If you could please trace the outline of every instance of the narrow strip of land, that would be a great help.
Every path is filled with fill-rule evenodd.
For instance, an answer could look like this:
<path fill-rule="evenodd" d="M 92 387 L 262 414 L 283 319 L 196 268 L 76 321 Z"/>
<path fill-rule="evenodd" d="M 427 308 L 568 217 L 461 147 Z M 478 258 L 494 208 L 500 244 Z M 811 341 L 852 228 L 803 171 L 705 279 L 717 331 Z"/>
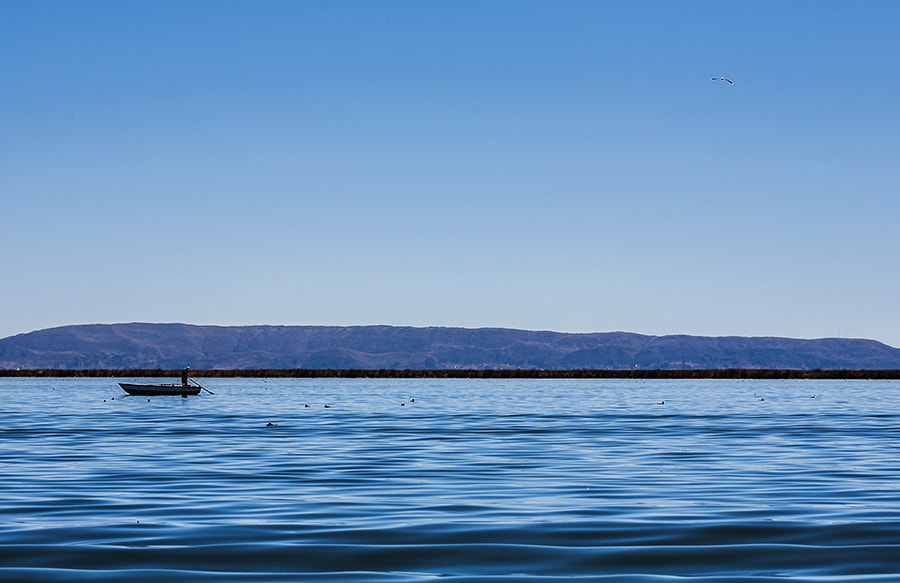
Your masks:
<path fill-rule="evenodd" d="M 900 379 L 900 370 L 745 369 L 629 370 L 581 369 L 577 370 L 489 369 L 398 370 L 380 369 L 245 369 L 215 370 L 191 370 L 191 376 L 202 378 L 342 378 L 445 379 L 449 378 L 472 379 L 721 379 L 824 379 L 883 380 Z M 182 370 L 146 369 L 128 369 L 124 370 L 106 369 L 30 369 L 26 370 L 0 370 L 0 377 L 79 377 L 92 378 L 113 377 L 117 378 L 180 377 Z"/>

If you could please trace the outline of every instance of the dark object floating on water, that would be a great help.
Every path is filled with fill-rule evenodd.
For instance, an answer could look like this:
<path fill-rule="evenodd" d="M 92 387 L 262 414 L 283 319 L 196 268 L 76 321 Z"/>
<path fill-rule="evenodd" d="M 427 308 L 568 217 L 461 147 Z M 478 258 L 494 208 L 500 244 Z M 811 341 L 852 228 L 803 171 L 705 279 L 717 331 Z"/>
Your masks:
<path fill-rule="evenodd" d="M 274 427 L 278 425 L 276 423 L 268 422 L 266 425 L 266 427 Z"/>
<path fill-rule="evenodd" d="M 665 403 L 665 401 L 661 401 L 656 404 L 660 405 L 664 405 Z"/>
<path fill-rule="evenodd" d="M 191 395 L 196 395 L 200 393 L 201 387 L 195 386 L 184 386 L 180 384 L 138 384 L 119 382 L 121 388 L 131 395 L 151 396 L 158 395 L 186 396 Z"/>

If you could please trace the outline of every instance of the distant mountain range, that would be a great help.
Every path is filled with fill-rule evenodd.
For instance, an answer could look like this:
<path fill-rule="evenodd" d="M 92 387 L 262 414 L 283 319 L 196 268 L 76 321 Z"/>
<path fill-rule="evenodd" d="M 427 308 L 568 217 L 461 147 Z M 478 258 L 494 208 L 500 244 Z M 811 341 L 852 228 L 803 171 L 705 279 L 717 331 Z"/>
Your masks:
<path fill-rule="evenodd" d="M 188 365 L 196 369 L 531 369 L 554 370 L 596 369 L 619 370 L 682 370 L 744 368 L 749 369 L 900 370 L 900 350 L 872 340 L 831 338 L 810 340 L 767 337 L 650 336 L 620 332 L 579 334 L 494 328 L 395 327 L 391 326 L 240 326 L 230 327 L 171 324 L 130 323 L 65 326 L 0 339 L 0 370 L 29 369 L 179 369 Z"/>

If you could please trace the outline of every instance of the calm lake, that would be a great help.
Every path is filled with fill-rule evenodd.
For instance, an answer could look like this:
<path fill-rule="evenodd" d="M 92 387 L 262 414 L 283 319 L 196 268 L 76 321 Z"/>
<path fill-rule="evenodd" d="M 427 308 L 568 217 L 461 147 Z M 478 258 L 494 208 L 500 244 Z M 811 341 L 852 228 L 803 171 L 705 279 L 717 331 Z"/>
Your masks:
<path fill-rule="evenodd" d="M 7 581 L 541 581 L 667 582 L 676 581 L 900 581 L 900 381 L 532 380 L 199 379 L 215 396 L 128 397 L 112 379 L 12 379 L 0 379 L 0 580 Z"/>

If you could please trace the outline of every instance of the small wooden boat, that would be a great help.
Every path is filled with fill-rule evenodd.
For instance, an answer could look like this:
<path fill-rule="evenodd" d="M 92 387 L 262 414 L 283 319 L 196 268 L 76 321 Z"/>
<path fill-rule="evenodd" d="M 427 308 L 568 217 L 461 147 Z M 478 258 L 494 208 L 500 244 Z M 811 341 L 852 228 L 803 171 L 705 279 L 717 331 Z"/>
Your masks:
<path fill-rule="evenodd" d="M 203 387 L 197 386 L 185 386 L 181 384 L 139 384 L 119 382 L 120 387 L 130 395 L 153 396 L 174 395 L 179 396 L 198 395 Z"/>

